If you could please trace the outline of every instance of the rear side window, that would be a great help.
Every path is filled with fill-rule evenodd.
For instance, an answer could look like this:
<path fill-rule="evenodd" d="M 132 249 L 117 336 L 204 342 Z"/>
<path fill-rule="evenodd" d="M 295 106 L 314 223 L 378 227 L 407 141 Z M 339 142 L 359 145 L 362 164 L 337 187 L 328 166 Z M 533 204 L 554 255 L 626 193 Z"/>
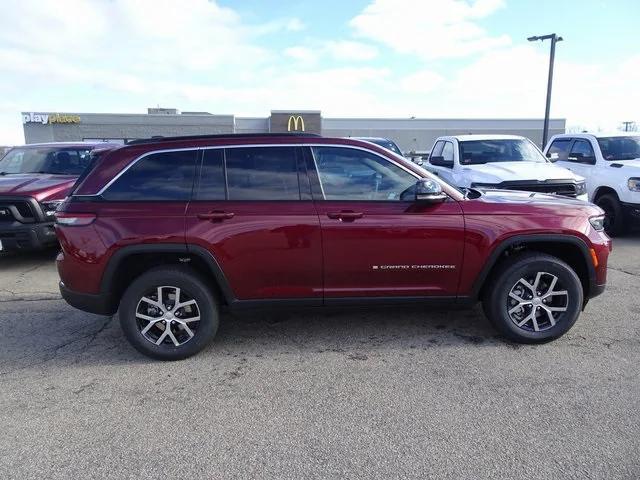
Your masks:
<path fill-rule="evenodd" d="M 120 176 L 102 195 L 106 200 L 117 201 L 188 201 L 191 197 L 197 154 L 196 150 L 186 151 L 166 152 L 150 154 L 140 159 Z"/>
<path fill-rule="evenodd" d="M 584 157 L 595 157 L 594 152 L 592 147 L 590 143 L 586 140 L 576 140 L 573 145 L 571 149 L 571 154 L 581 154 L 583 158 Z M 571 162 L 571 156 L 570 154 L 569 159 Z"/>
<path fill-rule="evenodd" d="M 450 142 L 445 142 L 442 150 L 441 157 L 442 155 L 444 161 L 447 162 L 451 163 L 453 166 L 454 156 L 454 151 L 453 144 Z"/>
<path fill-rule="evenodd" d="M 547 157 L 552 161 L 568 161 L 569 148 L 571 144 L 572 139 L 568 138 L 564 139 L 560 139 L 554 140 L 549 149 L 547 153 Z"/>
<path fill-rule="evenodd" d="M 245 148 L 231 148 L 225 150 L 228 193 L 228 200 L 300 200 L 300 195 L 295 147 L 249 147 Z"/>
<path fill-rule="evenodd" d="M 197 200 L 225 200 L 224 154 L 222 149 L 211 149 L 204 151 L 203 161 L 198 189 L 195 196 Z"/>

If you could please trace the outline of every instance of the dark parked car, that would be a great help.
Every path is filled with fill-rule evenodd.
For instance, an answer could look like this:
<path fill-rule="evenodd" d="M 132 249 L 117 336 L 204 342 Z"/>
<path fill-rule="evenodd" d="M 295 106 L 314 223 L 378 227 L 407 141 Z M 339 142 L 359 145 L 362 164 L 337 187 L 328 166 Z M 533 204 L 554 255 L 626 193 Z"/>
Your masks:
<path fill-rule="evenodd" d="M 542 342 L 557 338 L 571 328 L 588 299 L 603 292 L 611 241 L 602 231 L 603 212 L 598 207 L 579 200 L 529 192 L 458 190 L 385 149 L 363 141 L 305 135 L 240 135 L 151 139 L 106 152 L 58 210 L 56 230 L 63 248 L 57 259 L 62 296 L 73 306 L 93 313 L 112 314 L 119 310 L 120 322 L 128 340 L 142 353 L 159 359 L 180 359 L 198 352 L 215 336 L 221 309 L 232 310 L 420 303 L 430 305 L 483 303 L 488 318 L 507 337 L 518 342 Z"/>
<path fill-rule="evenodd" d="M 403 155 L 401 150 L 395 142 L 389 139 L 380 137 L 352 137 L 353 139 L 366 141 L 375 144 L 393 152 L 401 156 Z"/>
<path fill-rule="evenodd" d="M 103 151 L 114 146 L 100 143 L 49 143 L 45 144 L 33 144 L 10 149 L 0 161 L 0 251 L 25 250 L 39 249 L 54 245 L 58 242 L 53 227 L 55 210 L 67 195 L 76 181 L 85 170 L 91 160 L 91 152 L 97 149 Z"/>

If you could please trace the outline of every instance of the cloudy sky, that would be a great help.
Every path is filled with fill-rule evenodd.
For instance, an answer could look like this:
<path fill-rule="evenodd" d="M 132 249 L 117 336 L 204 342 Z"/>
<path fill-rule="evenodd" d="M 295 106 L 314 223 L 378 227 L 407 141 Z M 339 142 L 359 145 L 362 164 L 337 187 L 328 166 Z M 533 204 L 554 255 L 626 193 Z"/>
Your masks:
<path fill-rule="evenodd" d="M 246 116 L 268 116 L 270 109 L 319 109 L 325 116 L 428 117 L 539 117 L 543 116 L 549 43 L 528 43 L 527 36 L 557 32 L 566 39 L 558 45 L 552 116 L 567 118 L 569 127 L 613 129 L 623 120 L 640 120 L 640 55 L 637 32 L 640 15 L 639 0 L 600 1 L 596 0 L 235 0 L 97 0 L 3 1 L 0 25 L 0 145 L 24 142 L 20 111 L 95 112 L 145 112 L 150 105 Z"/>

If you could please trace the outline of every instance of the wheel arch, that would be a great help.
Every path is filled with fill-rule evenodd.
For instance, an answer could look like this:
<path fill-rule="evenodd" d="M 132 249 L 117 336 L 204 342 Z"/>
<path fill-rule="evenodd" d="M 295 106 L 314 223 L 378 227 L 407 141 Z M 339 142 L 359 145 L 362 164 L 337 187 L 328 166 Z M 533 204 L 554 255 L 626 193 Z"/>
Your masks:
<path fill-rule="evenodd" d="M 604 186 L 604 185 L 596 188 L 594 192 L 593 201 L 595 202 L 602 196 L 606 194 L 614 194 L 619 200 L 619 197 L 617 191 L 613 188 L 609 186 Z"/>
<path fill-rule="evenodd" d="M 214 256 L 207 250 L 199 246 L 194 245 L 165 243 L 167 244 L 147 244 L 127 246 L 120 249 L 111 256 L 102 277 L 100 290 L 110 298 L 111 311 L 115 312 L 128 285 L 137 277 L 150 269 L 161 265 L 176 264 L 187 265 L 208 280 L 222 303 L 228 305 L 232 304 L 236 298 L 220 265 Z"/>
<path fill-rule="evenodd" d="M 494 249 L 485 265 L 475 281 L 471 297 L 479 299 L 484 297 L 487 286 L 491 284 L 492 277 L 503 263 L 511 256 L 522 251 L 536 251 L 549 254 L 562 260 L 574 269 L 581 281 L 583 288 L 585 300 L 589 298 L 590 294 L 596 283 L 596 273 L 591 258 L 591 254 L 585 241 L 577 237 L 569 235 L 539 235 L 519 235 L 505 239 Z"/>

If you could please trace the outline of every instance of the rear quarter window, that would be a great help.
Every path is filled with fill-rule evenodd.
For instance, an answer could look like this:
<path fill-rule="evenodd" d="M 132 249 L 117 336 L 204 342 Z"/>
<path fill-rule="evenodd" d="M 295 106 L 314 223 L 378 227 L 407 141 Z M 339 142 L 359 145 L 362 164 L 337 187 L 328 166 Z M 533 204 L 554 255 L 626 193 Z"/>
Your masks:
<path fill-rule="evenodd" d="M 101 196 L 106 200 L 111 201 L 187 201 L 191 198 L 197 155 L 197 150 L 162 152 L 150 154 L 141 158 L 114 181 Z"/>

